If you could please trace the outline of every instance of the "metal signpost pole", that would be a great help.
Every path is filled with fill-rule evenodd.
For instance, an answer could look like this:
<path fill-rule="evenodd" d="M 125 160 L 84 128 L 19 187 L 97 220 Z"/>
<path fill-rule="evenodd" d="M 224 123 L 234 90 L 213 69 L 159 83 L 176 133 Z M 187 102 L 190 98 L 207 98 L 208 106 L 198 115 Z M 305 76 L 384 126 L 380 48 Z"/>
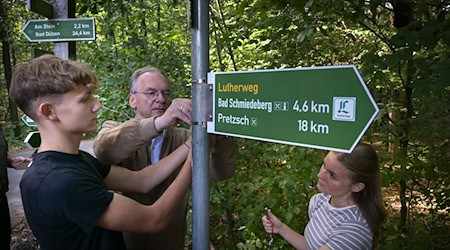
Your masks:
<path fill-rule="evenodd" d="M 75 0 L 53 0 L 53 19 L 66 19 L 69 17 L 74 17 Z M 63 59 L 76 59 L 76 55 L 75 51 L 76 47 L 75 42 L 54 42 L 54 54 L 59 57 Z"/>
<path fill-rule="evenodd" d="M 209 62 L 209 17 L 208 10 L 209 0 L 194 0 L 191 2 L 192 30 L 192 98 L 193 112 L 192 116 L 193 120 L 192 132 L 193 159 L 192 192 L 193 205 L 192 242 L 194 250 L 205 250 L 209 249 L 209 167 L 208 155 L 209 143 L 206 127 L 207 122 L 205 112 L 207 105 L 212 105 L 206 101 L 209 90 L 206 79 Z"/>

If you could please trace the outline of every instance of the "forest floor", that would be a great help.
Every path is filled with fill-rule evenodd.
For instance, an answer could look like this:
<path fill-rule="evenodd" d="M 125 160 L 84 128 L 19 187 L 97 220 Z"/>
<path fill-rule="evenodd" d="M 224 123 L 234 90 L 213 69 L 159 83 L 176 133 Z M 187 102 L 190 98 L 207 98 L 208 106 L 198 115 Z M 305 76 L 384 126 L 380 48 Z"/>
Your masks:
<path fill-rule="evenodd" d="M 12 228 L 11 243 L 11 249 L 14 250 L 27 250 L 40 249 L 39 245 L 35 237 L 26 221 L 25 217 L 19 217 L 21 218 L 17 218 L 17 222 L 15 226 Z"/>

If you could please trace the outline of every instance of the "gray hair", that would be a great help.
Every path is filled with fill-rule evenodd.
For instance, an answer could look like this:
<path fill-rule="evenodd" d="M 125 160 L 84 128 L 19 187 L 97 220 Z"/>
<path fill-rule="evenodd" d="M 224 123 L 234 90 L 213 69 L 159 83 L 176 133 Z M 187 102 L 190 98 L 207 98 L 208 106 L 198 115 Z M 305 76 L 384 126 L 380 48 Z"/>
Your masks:
<path fill-rule="evenodd" d="M 164 77 L 167 83 L 170 85 L 170 83 L 163 71 L 158 68 L 149 66 L 145 66 L 147 67 L 140 68 L 134 71 L 131 77 L 130 84 L 130 92 L 135 92 L 137 87 L 137 79 L 142 75 L 146 73 L 149 73 L 158 74 Z"/>

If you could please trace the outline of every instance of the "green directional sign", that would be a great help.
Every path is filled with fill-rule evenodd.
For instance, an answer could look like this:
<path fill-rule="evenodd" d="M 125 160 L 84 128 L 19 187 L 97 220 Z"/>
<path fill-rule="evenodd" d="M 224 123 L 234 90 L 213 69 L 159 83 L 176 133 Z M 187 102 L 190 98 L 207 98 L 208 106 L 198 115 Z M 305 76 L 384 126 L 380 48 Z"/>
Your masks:
<path fill-rule="evenodd" d="M 250 71 L 240 72 L 208 73 L 208 82 L 214 85 L 213 104 L 213 121 L 208 124 L 208 132 L 213 133 L 266 141 L 344 152 L 351 152 L 375 118 L 379 110 L 358 71 L 354 65 L 319 67 L 292 69 Z"/>
<path fill-rule="evenodd" d="M 25 36 L 30 42 L 53 42 L 74 41 L 95 40 L 95 23 L 93 18 L 71 18 L 67 19 L 61 19 L 39 20 L 28 20 L 24 27 L 23 26 L 22 32 Z"/>
<path fill-rule="evenodd" d="M 37 127 L 36 123 L 31 118 L 25 114 L 21 117 L 21 118 L 24 123 L 29 127 Z"/>
<path fill-rule="evenodd" d="M 30 132 L 25 139 L 24 142 L 29 148 L 35 148 L 39 147 L 41 143 L 41 139 L 40 134 L 38 131 L 33 131 L 35 132 Z"/>

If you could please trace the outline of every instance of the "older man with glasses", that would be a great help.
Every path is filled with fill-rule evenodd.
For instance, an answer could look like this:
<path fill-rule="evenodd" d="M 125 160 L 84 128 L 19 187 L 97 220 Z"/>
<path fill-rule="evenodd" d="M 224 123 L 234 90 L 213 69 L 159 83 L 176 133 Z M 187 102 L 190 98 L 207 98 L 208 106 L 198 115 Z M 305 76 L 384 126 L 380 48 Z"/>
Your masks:
<path fill-rule="evenodd" d="M 191 135 L 190 130 L 175 126 L 182 121 L 191 125 L 191 100 L 183 98 L 171 99 L 171 84 L 159 68 L 145 67 L 135 71 L 131 78 L 129 100 L 130 105 L 135 111 L 136 117 L 122 123 L 113 121 L 106 121 L 94 142 L 94 153 L 99 159 L 108 163 L 123 166 L 133 170 L 139 170 L 151 163 L 155 163 L 169 154 L 188 139 Z M 128 250 L 169 249 L 184 249 L 184 243 L 186 232 L 186 217 L 188 201 L 188 193 L 186 193 L 183 206 L 181 206 L 169 225 L 162 232 L 141 234 L 124 232 L 125 241 Z M 232 176 L 236 168 L 236 153 L 233 141 L 221 136 L 211 136 L 210 173 L 210 180 L 222 180 Z M 144 204 L 151 204 L 157 200 L 177 176 L 181 165 L 174 173 L 148 194 L 126 193 L 126 195 Z"/>

